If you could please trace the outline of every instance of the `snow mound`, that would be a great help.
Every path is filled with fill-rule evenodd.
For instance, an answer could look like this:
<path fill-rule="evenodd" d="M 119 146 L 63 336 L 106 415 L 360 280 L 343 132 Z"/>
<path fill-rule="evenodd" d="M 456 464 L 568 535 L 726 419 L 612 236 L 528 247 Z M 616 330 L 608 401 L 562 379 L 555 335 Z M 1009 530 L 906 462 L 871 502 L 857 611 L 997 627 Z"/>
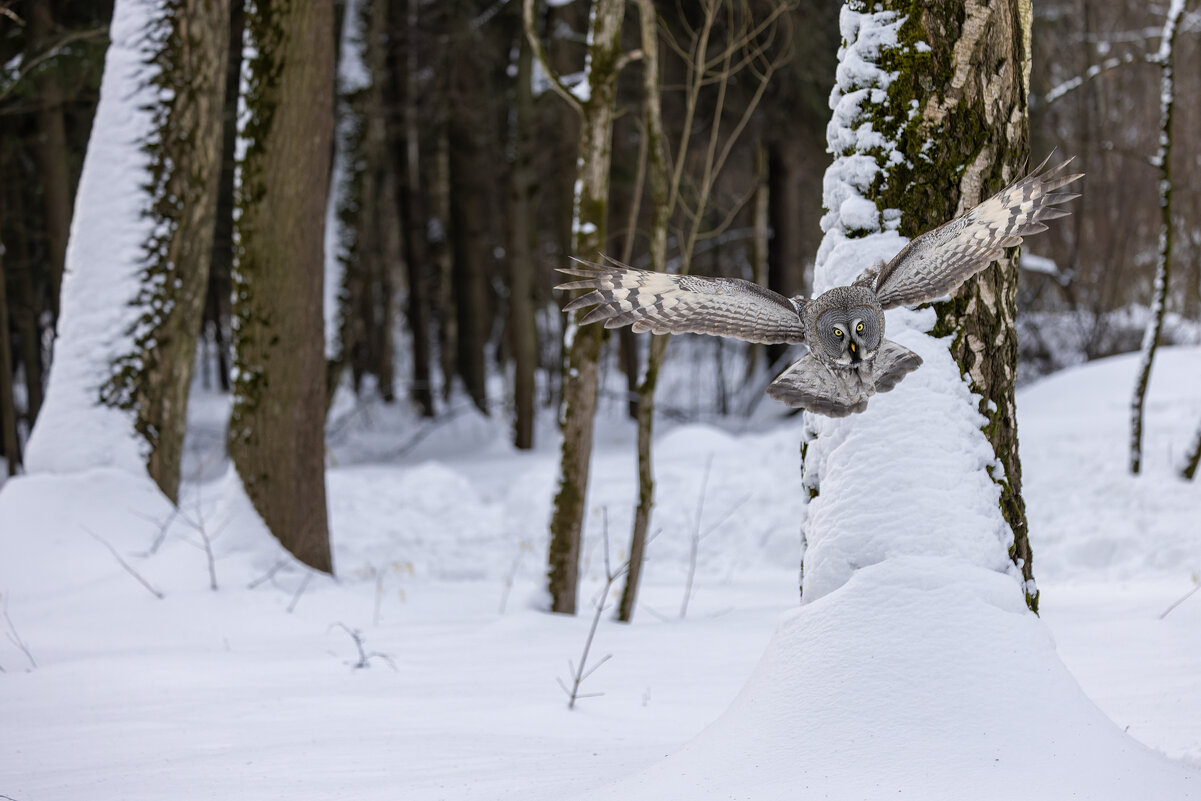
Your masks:
<path fill-rule="evenodd" d="M 1019 392 L 1018 401 L 1024 484 L 1036 576 L 1052 579 L 1127 579 L 1149 574 L 1201 574 L 1201 539 L 1197 536 L 1201 514 L 1201 493 L 1196 482 L 1186 482 L 1176 473 L 1185 447 L 1201 419 L 1201 347 L 1171 347 L 1158 350 L 1149 388 L 1145 422 L 1143 475 L 1130 476 L 1127 466 L 1130 400 L 1139 361 L 1137 352 L 1109 358 L 1059 372 Z"/>
<path fill-rule="evenodd" d="M 785 616 L 757 669 L 726 713 L 682 750 L 645 771 L 587 798 L 664 799 L 920 798 L 925 799 L 1064 799 L 1195 798 L 1201 791 L 1201 775 L 1163 758 L 1122 733 L 1082 692 L 1058 659 L 1046 628 L 1027 611 L 1010 578 L 987 569 L 967 568 L 957 560 L 897 558 L 859 571 L 836 591 Z"/>

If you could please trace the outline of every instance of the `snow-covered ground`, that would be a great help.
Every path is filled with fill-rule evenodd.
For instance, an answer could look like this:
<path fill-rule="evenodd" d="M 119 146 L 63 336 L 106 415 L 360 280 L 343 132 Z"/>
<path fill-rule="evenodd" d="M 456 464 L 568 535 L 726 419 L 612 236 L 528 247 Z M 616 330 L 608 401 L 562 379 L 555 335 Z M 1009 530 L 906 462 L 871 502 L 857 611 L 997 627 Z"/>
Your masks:
<path fill-rule="evenodd" d="M 1201 347 L 1163 350 L 1152 378 L 1144 476 L 1125 475 L 1127 401 L 1136 362 L 1126 355 L 1056 374 L 1019 394 L 1024 481 L 1044 623 L 969 596 L 913 620 L 913 629 L 874 635 L 930 637 L 928 666 L 878 666 L 851 674 L 825 674 L 800 650 L 760 662 L 778 625 L 828 638 L 846 635 L 819 604 L 904 607 L 908 588 L 880 565 L 797 613 L 800 421 L 761 405 L 752 425 L 661 424 L 656 454 L 660 499 L 639 610 L 631 627 L 602 619 L 589 663 L 613 654 L 582 686 L 598 694 L 569 711 L 556 681 L 580 655 L 604 569 L 602 543 L 606 520 L 615 561 L 623 558 L 634 496 L 633 429 L 613 416 L 600 426 L 584 558 L 583 614 L 572 619 L 545 614 L 540 586 L 557 449 L 549 428 L 532 454 L 509 448 L 505 423 L 463 413 L 428 430 L 400 411 L 343 403 L 333 414 L 328 482 L 338 580 L 308 576 L 287 562 L 250 513 L 218 458 L 220 400 L 202 397 L 195 407 L 189 483 L 177 516 L 147 480 L 116 470 L 12 479 L 0 497 L 0 795 L 19 800 L 217 798 L 560 799 L 591 792 L 650 768 L 643 789 L 732 731 L 757 703 L 756 686 L 870 690 L 893 670 L 956 670 L 977 645 L 965 607 L 993 616 L 1014 638 L 1054 639 L 1054 648 L 1085 693 L 1118 727 L 1063 733 L 1056 728 L 1058 694 L 1045 698 L 1046 719 L 1018 720 L 1006 731 L 974 732 L 966 709 L 955 732 L 923 730 L 921 721 L 895 721 L 887 708 L 847 709 L 841 730 L 804 732 L 804 721 L 784 717 L 744 737 L 761 749 L 796 748 L 795 780 L 812 784 L 812 797 L 858 798 L 897 794 L 865 765 L 863 786 L 835 788 L 823 784 L 823 766 L 803 761 L 809 739 L 839 737 L 846 752 L 902 754 L 911 743 L 946 747 L 947 798 L 1021 795 L 1024 764 L 999 765 L 994 782 L 963 794 L 980 777 L 956 768 L 956 741 L 968 737 L 1056 739 L 1059 759 L 1104 777 L 1105 765 L 1088 765 L 1089 744 L 1127 732 L 1177 765 L 1121 740 L 1145 773 L 1115 779 L 1151 798 L 1201 796 L 1201 592 L 1159 617 L 1201 579 L 1201 485 L 1174 476 L 1181 449 L 1201 416 Z M 693 536 L 699 537 L 693 599 L 680 619 Z M 1008 577 L 996 573 L 996 593 L 1021 598 Z M 867 665 L 875 643 L 847 641 Z M 352 630 L 361 638 L 369 667 L 361 670 Z M 795 675 L 771 676 L 779 664 L 800 665 Z M 996 697 L 1022 693 L 1017 675 Z M 724 725 L 693 739 L 724 712 Z M 213 550 L 214 593 L 205 543 Z M 1065 675 L 1039 687 L 1071 684 Z"/>

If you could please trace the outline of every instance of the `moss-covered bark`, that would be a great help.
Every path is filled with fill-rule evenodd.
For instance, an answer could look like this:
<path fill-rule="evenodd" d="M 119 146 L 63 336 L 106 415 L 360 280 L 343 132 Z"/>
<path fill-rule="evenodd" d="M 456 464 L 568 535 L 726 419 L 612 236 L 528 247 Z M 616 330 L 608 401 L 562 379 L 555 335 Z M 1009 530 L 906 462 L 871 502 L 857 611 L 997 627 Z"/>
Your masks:
<path fill-rule="evenodd" d="M 554 612 L 574 614 L 576 610 L 580 543 L 588 482 L 598 384 L 600 346 L 604 329 L 598 325 L 578 327 L 579 311 L 569 324 L 569 342 L 563 393 L 563 438 L 558 485 L 550 525 L 548 584 Z M 581 119 L 575 241 L 575 252 L 585 259 L 597 259 L 602 252 L 606 232 L 613 125 L 621 48 L 622 0 L 597 0 L 593 13 L 589 59 L 589 100 L 580 103 Z"/>
<path fill-rule="evenodd" d="M 291 1 L 247 4 L 247 33 L 253 47 L 246 104 L 249 114 L 242 132 L 248 146 L 242 162 L 233 307 L 235 359 L 234 405 L 229 428 L 229 450 L 253 504 L 273 534 L 299 559 L 318 570 L 331 571 L 324 476 L 325 367 L 322 306 L 324 217 L 332 144 L 334 80 L 334 20 L 332 0 Z"/>
<path fill-rule="evenodd" d="M 164 6 L 151 34 L 156 46 L 149 64 L 150 80 L 166 100 L 154 112 L 154 132 L 143 146 L 150 156 L 149 215 L 155 223 L 153 236 L 144 246 L 141 287 L 134 303 L 142 312 L 132 331 L 134 350 L 115 360 L 112 379 L 101 391 L 103 402 L 135 412 L 135 428 L 148 444 L 147 468 L 167 497 L 177 499 L 189 391 L 209 273 L 221 163 L 221 142 L 229 11 L 229 0 L 174 0 Z"/>

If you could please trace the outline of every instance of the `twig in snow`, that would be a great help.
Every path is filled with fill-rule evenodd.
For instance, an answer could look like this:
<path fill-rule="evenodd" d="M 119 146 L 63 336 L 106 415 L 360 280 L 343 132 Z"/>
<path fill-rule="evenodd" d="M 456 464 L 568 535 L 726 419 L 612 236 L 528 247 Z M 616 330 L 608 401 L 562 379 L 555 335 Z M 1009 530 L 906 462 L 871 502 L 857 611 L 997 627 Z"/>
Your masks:
<path fill-rule="evenodd" d="M 1201 590 L 1201 585 L 1200 583 L 1183 596 L 1170 605 L 1159 617 L 1160 620 L 1166 618 L 1166 616 L 1190 597 Z"/>
<path fill-rule="evenodd" d="M 155 555 L 165 541 L 167 533 L 179 512 L 178 506 L 173 506 L 170 513 L 164 520 L 160 521 L 147 515 L 143 515 L 135 510 L 131 510 L 132 514 L 144 520 L 154 523 L 159 526 L 158 532 L 146 552 L 137 555 L 143 557 L 149 557 Z"/>
<path fill-rule="evenodd" d="M 307 571 L 286 610 L 288 614 L 292 613 L 306 589 L 313 576 L 313 572 Z"/>
<path fill-rule="evenodd" d="M 526 554 L 532 551 L 532 547 L 529 542 L 523 540 L 519 545 L 518 554 L 514 559 L 504 580 L 504 586 L 499 607 L 499 614 L 504 616 L 506 609 L 507 601 L 513 586 L 515 582 L 517 573 Z"/>
<path fill-rule="evenodd" d="M 86 527 L 81 527 L 85 532 L 103 545 L 117 561 L 123 569 L 136 579 L 139 583 L 158 599 L 162 599 L 166 596 L 153 586 L 125 561 L 113 546 L 109 542 L 99 535 Z"/>
<path fill-rule="evenodd" d="M 8 639 L 12 642 L 22 651 L 29 662 L 32 669 L 36 669 L 37 665 L 36 661 L 27 645 L 20 636 L 8 612 L 8 600 L 5 596 L 3 605 L 0 609 L 7 624 L 9 630 L 7 634 Z"/>
<path fill-rule="evenodd" d="M 282 559 L 277 562 L 262 576 L 254 580 L 247 585 L 247 589 L 252 590 L 269 580 L 282 568 L 290 561 L 286 559 Z"/>
<path fill-rule="evenodd" d="M 607 654 L 599 660 L 591 668 L 587 667 L 588 656 L 602 615 L 606 607 L 605 602 L 615 582 L 628 570 L 629 564 L 628 560 L 615 570 L 611 569 L 607 520 L 607 507 L 602 507 L 604 556 L 606 575 L 606 583 L 596 603 L 596 610 L 586 639 L 578 668 L 572 661 L 568 660 L 569 671 L 573 674 L 572 684 L 570 690 L 561 678 L 556 677 L 556 682 L 569 698 L 568 708 L 573 710 L 576 701 L 583 698 L 598 697 L 604 693 L 594 693 L 582 694 L 578 691 L 582 682 L 594 673 L 597 669 L 611 658 L 612 654 Z"/>
<path fill-rule="evenodd" d="M 684 595 L 679 616 L 682 619 L 686 617 L 688 606 L 693 595 L 693 588 L 700 542 L 709 536 L 730 518 L 751 496 L 747 494 L 729 508 L 726 513 L 702 533 L 700 528 L 703 515 L 705 494 L 709 477 L 713 457 L 711 453 L 706 462 L 699 495 L 690 545 L 689 564 Z"/>
<path fill-rule="evenodd" d="M 358 629 L 352 629 L 343 623 L 339 622 L 334 624 L 330 628 L 341 628 L 350 636 L 356 647 L 359 655 L 359 661 L 350 666 L 354 669 L 364 669 L 370 667 L 370 660 L 374 658 L 383 659 L 394 671 L 398 670 L 395 663 L 390 655 L 380 652 L 366 652 L 365 647 L 365 640 Z"/>

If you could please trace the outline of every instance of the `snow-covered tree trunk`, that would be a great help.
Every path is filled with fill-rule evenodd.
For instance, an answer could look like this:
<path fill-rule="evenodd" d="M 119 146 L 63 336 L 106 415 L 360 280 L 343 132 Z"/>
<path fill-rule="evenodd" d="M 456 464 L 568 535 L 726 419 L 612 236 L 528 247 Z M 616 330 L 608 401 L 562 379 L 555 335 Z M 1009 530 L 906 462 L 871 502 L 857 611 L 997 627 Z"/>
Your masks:
<path fill-rule="evenodd" d="M 333 123 L 334 75 L 333 0 L 247 4 L 246 31 L 252 54 L 247 64 L 246 112 L 241 132 L 247 146 L 241 165 L 233 310 L 235 358 L 234 402 L 229 429 L 229 450 L 247 493 L 270 531 L 300 560 L 317 569 L 331 571 L 324 472 L 325 371 L 323 336 L 323 224 L 329 179 Z"/>
<path fill-rule="evenodd" d="M 174 501 L 178 495 L 188 399 L 210 268 L 220 170 L 229 10 L 228 0 L 173 0 L 161 6 L 151 82 L 164 102 L 155 109 L 154 130 L 145 145 L 150 156 L 149 213 L 156 229 L 144 246 L 138 297 L 139 319 L 132 332 L 134 351 L 115 360 L 113 379 L 101 390 L 105 402 L 133 410 L 136 429 L 148 444 L 148 471 L 165 494 Z"/>
<path fill-rule="evenodd" d="M 599 326 L 578 327 L 579 312 L 568 322 L 562 417 L 562 441 L 559 475 L 550 525 L 548 584 L 553 612 L 573 614 L 576 610 L 580 544 L 589 474 L 598 386 L 600 348 L 604 329 Z M 590 24 L 586 90 L 577 97 L 556 86 L 581 115 L 574 221 L 574 251 L 585 259 L 597 259 L 604 250 L 607 217 L 614 114 L 616 110 L 617 79 L 623 55 L 621 48 L 621 27 L 625 4 L 622 0 L 595 0 Z M 533 48 L 546 69 L 545 55 L 533 31 L 533 3 L 526 0 L 525 24 Z"/>
<path fill-rule="evenodd" d="M 1159 50 L 1151 60 L 1160 67 L 1160 124 L 1157 152 L 1152 161 L 1159 171 L 1158 189 L 1161 220 L 1151 306 L 1151 317 L 1145 330 L 1141 347 L 1140 369 L 1136 379 L 1131 405 L 1131 423 L 1129 465 L 1131 473 L 1137 474 L 1141 471 L 1142 453 L 1142 438 L 1146 396 L 1155 353 L 1160 339 L 1166 307 L 1170 275 L 1173 238 L 1171 157 L 1172 153 L 1172 122 L 1175 99 L 1175 87 L 1173 51 L 1180 18 L 1185 8 L 1185 0 L 1172 0 L 1162 32 Z"/>
<path fill-rule="evenodd" d="M 225 59 L 228 48 L 228 3 L 223 0 L 176 0 L 165 4 L 140 0 L 119 0 L 115 9 L 99 104 L 78 191 L 75 220 L 68 249 L 54 362 L 45 405 L 29 442 L 28 470 L 59 472 L 114 465 L 136 472 L 146 469 L 172 500 L 177 494 L 189 386 L 211 252 L 218 175 Z"/>
<path fill-rule="evenodd" d="M 955 552 L 975 536 L 974 551 L 986 566 L 1020 575 L 1030 609 L 1037 607 L 1020 485 L 1014 394 L 1017 349 L 1015 329 L 1017 272 L 1016 251 L 966 284 L 950 301 L 916 312 L 889 313 L 888 328 L 920 343 L 927 365 L 903 393 L 881 399 L 902 407 L 836 421 L 811 416 L 803 471 L 812 500 L 805 524 L 804 598 L 818 597 L 842 583 L 856 567 L 874 563 L 890 552 Z M 875 258 L 891 258 L 901 242 L 961 214 L 1021 175 L 1027 160 L 1027 95 L 1030 6 L 1020 0 L 994 5 L 972 1 L 936 5 L 897 0 L 884 3 L 849 2 L 841 17 L 844 51 L 834 96 L 828 143 L 836 158 L 825 178 L 824 236 L 815 271 L 815 293 L 851 280 Z M 921 499 L 930 488 L 922 486 L 945 469 L 957 472 L 957 493 L 930 506 L 897 507 L 890 495 L 874 498 L 844 491 L 862 477 L 839 466 L 848 457 L 877 464 L 895 487 L 915 484 L 908 498 Z M 861 432 L 874 426 L 924 432 L 920 449 L 904 448 L 907 458 L 928 452 L 930 469 L 897 469 L 896 442 L 882 436 L 855 456 Z M 880 523 L 851 551 L 829 539 L 828 526 L 852 508 Z M 920 539 L 898 540 L 888 520 L 923 528 Z M 969 536 L 959 530 L 966 513 L 979 522 Z M 946 508 L 940 522 L 927 520 L 930 508 Z M 945 422 L 931 428 L 940 408 Z"/>

